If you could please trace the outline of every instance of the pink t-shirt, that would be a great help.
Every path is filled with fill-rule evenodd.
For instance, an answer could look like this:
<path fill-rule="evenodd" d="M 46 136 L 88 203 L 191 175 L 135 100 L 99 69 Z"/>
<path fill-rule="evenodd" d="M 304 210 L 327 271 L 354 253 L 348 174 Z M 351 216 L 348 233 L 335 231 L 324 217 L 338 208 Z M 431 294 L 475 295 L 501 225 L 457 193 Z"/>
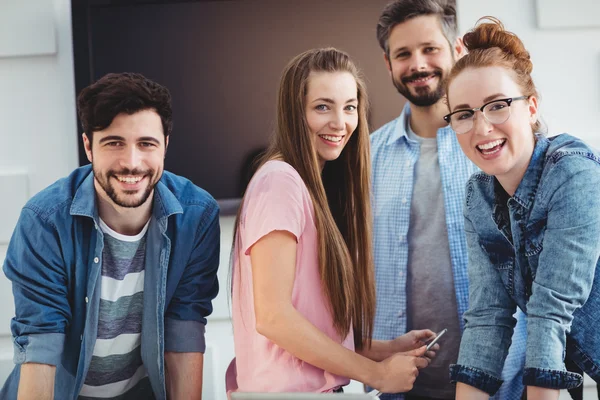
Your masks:
<path fill-rule="evenodd" d="M 328 373 L 297 358 L 256 331 L 250 254 L 251 248 L 262 237 L 275 230 L 285 230 L 295 235 L 297 239 L 296 271 L 292 295 L 292 304 L 305 318 L 333 340 L 354 351 L 354 341 L 352 331 L 343 340 L 335 331 L 331 314 L 322 291 L 318 260 L 318 245 L 313 206 L 308 190 L 296 170 L 287 163 L 280 161 L 269 161 L 258 170 L 248 186 L 239 224 L 239 239 L 233 254 L 234 266 L 232 299 L 235 351 L 236 357 L 228 372 L 226 389 L 248 392 L 326 392 L 349 383 L 349 379 Z M 234 375 L 237 369 L 237 383 Z"/>

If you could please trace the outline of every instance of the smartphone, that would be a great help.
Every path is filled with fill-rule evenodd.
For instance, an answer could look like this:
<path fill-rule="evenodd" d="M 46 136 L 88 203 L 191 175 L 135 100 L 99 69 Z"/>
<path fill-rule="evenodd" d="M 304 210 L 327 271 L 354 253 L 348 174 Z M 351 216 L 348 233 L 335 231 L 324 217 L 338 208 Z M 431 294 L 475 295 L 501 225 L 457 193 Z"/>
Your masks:
<path fill-rule="evenodd" d="M 432 346 L 446 333 L 447 329 L 444 329 L 438 333 L 437 334 L 435 338 L 433 339 L 427 344 L 426 351 L 429 351 Z"/>

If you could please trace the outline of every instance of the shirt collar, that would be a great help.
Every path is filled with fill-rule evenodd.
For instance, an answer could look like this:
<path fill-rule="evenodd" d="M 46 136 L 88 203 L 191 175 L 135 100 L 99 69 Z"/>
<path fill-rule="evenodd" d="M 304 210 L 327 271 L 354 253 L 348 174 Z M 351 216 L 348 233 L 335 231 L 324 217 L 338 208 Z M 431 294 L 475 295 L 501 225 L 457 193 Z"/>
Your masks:
<path fill-rule="evenodd" d="M 386 145 L 392 144 L 399 140 L 403 137 L 407 137 L 406 125 L 408 120 L 410 117 L 410 106 L 409 102 L 406 102 L 400 115 L 396 120 L 395 126 L 388 139 Z"/>
<path fill-rule="evenodd" d="M 410 141 L 410 139 L 407 132 L 407 128 L 411 114 L 410 103 L 407 101 L 404 106 L 402 112 L 399 117 L 395 121 L 395 125 L 386 143 L 386 145 L 392 144 L 403 138 Z M 449 125 L 438 129 L 438 136 L 441 134 L 448 134 L 455 135 L 454 131 L 453 131 Z"/>

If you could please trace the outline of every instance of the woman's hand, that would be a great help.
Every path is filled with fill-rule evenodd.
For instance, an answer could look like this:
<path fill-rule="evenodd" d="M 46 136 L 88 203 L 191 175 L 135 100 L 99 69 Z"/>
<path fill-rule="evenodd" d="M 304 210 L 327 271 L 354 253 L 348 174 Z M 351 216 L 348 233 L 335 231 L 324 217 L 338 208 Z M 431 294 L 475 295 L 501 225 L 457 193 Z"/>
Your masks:
<path fill-rule="evenodd" d="M 391 343 L 391 349 L 393 353 L 407 352 L 421 347 L 428 341 L 435 338 L 436 334 L 432 331 L 428 329 L 422 330 L 413 330 L 401 336 L 396 337 Z M 435 344 L 424 356 L 431 361 L 435 356 L 437 350 L 439 350 L 439 344 Z"/>
<path fill-rule="evenodd" d="M 397 353 L 378 363 L 379 372 L 377 381 L 369 385 L 384 393 L 398 393 L 407 392 L 411 390 L 419 373 L 419 369 L 426 368 L 429 364 L 429 360 L 425 357 L 426 345 L 419 348 L 408 352 Z"/>

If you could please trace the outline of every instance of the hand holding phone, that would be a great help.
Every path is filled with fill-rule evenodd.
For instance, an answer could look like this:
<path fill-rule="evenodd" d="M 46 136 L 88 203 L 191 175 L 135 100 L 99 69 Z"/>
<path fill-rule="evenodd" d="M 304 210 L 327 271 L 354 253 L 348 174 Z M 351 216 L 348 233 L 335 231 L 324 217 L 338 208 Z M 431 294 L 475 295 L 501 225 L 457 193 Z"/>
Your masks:
<path fill-rule="evenodd" d="M 447 332 L 447 329 L 443 329 L 443 330 L 438 333 L 437 333 L 436 337 L 427 343 L 426 351 L 429 351 L 434 344 Z"/>

